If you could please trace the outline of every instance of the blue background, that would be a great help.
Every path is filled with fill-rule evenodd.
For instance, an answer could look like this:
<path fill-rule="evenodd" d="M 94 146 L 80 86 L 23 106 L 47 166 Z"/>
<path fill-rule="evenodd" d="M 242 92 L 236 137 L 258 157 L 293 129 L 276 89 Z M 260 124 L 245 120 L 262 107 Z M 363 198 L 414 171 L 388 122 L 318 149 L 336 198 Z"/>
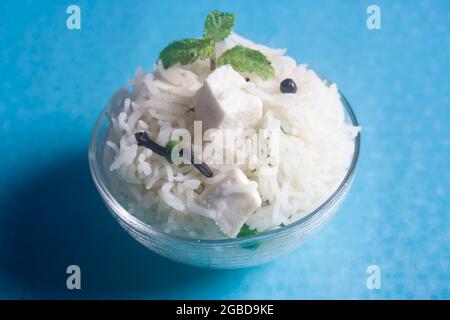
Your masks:
<path fill-rule="evenodd" d="M 0 1 L 0 133 L 1 137 L 0 196 L 0 298 L 263 298 L 291 299 L 296 298 L 450 298 L 449 166 L 450 160 L 450 58 L 450 1 L 188 1 L 109 1 Z M 137 65 L 150 70 L 159 52 L 169 41 L 201 34 L 204 16 L 213 8 L 235 12 L 237 16 L 237 32 L 258 42 L 275 47 L 287 47 L 290 55 L 316 69 L 336 82 L 352 104 L 363 128 L 360 164 L 353 189 L 338 214 L 317 234 L 293 253 L 268 264 L 248 269 L 222 271 L 197 269 L 172 262 L 150 252 L 127 235 L 111 217 L 92 183 L 87 163 L 87 144 L 95 119 L 113 92 L 133 75 Z M 78 264 L 82 271 L 82 291 L 70 291 L 65 288 L 66 266 Z M 366 9 L 371 2 L 380 5 L 382 12 L 382 30 L 367 30 Z M 70 31 L 66 27 L 66 6 L 77 3 L 81 8 L 82 29 Z M 381 290 L 367 290 L 365 269 L 372 264 L 381 266 Z"/>

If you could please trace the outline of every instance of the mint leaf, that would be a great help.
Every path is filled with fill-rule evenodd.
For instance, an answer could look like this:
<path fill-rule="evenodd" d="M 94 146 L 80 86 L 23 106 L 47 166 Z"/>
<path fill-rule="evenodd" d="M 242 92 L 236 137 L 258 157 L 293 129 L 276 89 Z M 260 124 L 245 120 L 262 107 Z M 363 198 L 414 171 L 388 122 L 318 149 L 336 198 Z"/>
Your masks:
<path fill-rule="evenodd" d="M 239 233 L 237 237 L 244 237 L 256 235 L 258 233 L 256 229 L 252 230 L 251 230 L 247 224 L 244 224 Z M 261 242 L 259 241 L 255 241 L 245 245 L 240 246 L 244 249 L 255 250 L 261 245 Z"/>
<path fill-rule="evenodd" d="M 325 78 L 323 79 L 323 83 L 324 83 L 326 87 L 330 87 L 332 84 L 332 82 Z"/>
<path fill-rule="evenodd" d="M 233 27 L 235 23 L 235 18 L 234 14 L 225 12 L 220 12 L 215 10 L 210 12 L 206 18 L 204 26 L 204 38 L 212 40 L 216 42 L 222 41 L 224 39 L 230 34 Z"/>
<path fill-rule="evenodd" d="M 244 224 L 241 229 L 238 235 L 238 237 L 242 237 L 256 235 L 258 233 L 256 229 L 252 230 L 251 230 L 247 224 Z"/>
<path fill-rule="evenodd" d="M 166 69 L 173 65 L 177 63 L 181 63 L 183 65 L 189 64 L 193 62 L 198 59 L 207 59 L 212 56 L 214 52 L 214 48 L 213 44 L 209 41 L 202 39 L 183 39 L 185 40 L 174 41 L 161 51 L 159 58 L 162 60 L 163 65 Z"/>
<path fill-rule="evenodd" d="M 217 62 L 218 65 L 224 65 L 228 64 L 232 66 L 236 71 L 243 72 L 254 73 L 261 77 L 264 81 L 270 77 L 274 76 L 274 70 L 270 62 L 265 55 L 258 51 L 252 49 L 246 48 L 240 45 L 238 45 L 224 52 Z"/>

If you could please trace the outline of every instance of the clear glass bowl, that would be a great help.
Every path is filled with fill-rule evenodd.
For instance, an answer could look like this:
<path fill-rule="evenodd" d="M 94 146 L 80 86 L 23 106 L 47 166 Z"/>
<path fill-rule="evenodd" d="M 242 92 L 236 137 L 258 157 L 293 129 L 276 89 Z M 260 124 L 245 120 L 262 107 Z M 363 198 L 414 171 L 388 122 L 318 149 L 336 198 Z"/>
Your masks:
<path fill-rule="evenodd" d="M 106 139 L 110 125 L 109 114 L 113 113 L 122 106 L 123 100 L 128 94 L 128 90 L 124 88 L 116 93 L 101 113 L 96 123 L 89 145 L 89 161 L 92 176 L 96 186 L 108 208 L 120 225 L 138 241 L 151 250 L 173 260 L 195 266 L 222 269 L 247 267 L 264 263 L 273 260 L 277 257 L 292 251 L 309 236 L 318 230 L 337 210 L 351 187 L 355 174 L 360 147 L 360 134 L 356 137 L 353 158 L 347 174 L 335 192 L 319 207 L 300 220 L 281 228 L 251 236 L 234 239 L 212 240 L 199 240 L 177 236 L 166 233 L 139 220 L 127 211 L 112 194 L 110 183 L 103 159 Z M 346 121 L 356 126 L 358 125 L 354 112 L 344 96 L 340 92 L 342 101 L 346 112 Z"/>

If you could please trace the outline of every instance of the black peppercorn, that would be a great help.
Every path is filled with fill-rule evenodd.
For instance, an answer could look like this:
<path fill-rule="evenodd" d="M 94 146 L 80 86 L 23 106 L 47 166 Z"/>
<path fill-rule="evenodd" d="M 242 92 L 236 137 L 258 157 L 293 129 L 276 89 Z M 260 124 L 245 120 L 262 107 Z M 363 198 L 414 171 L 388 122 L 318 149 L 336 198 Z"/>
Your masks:
<path fill-rule="evenodd" d="M 288 78 L 287 78 L 280 83 L 280 91 L 283 93 L 296 93 L 297 91 L 297 87 L 295 83 L 292 79 Z"/>

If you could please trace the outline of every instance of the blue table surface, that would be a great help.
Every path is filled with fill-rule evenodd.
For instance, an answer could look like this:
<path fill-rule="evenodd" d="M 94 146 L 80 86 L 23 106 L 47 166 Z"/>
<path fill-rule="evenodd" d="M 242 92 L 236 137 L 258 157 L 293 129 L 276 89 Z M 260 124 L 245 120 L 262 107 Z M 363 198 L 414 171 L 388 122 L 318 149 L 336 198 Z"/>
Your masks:
<path fill-rule="evenodd" d="M 0 128 L 2 153 L 0 171 L 0 298 L 45 298 L 228 299 L 287 299 L 336 298 L 345 299 L 402 298 L 450 299 L 449 169 L 450 159 L 450 1 L 190 1 L 180 5 L 180 1 L 0 1 Z M 129 237 L 113 219 L 102 202 L 90 177 L 87 159 L 88 141 L 95 119 L 113 91 L 131 77 L 138 65 L 150 71 L 159 52 L 169 41 L 201 34 L 204 16 L 213 8 L 235 12 L 237 17 L 236 32 L 259 42 L 275 47 L 287 47 L 290 55 L 316 69 L 337 83 L 352 105 L 363 128 L 361 156 L 355 185 L 337 215 L 318 233 L 291 254 L 263 266 L 234 270 L 203 270 L 169 261 L 151 252 Z M 71 264 L 79 265 L 82 271 L 82 290 L 66 289 L 66 267 Z M 66 7 L 73 3 L 81 7 L 81 30 L 67 30 L 66 25 Z M 380 6 L 382 30 L 369 30 L 366 26 L 367 6 L 373 3 Z M 381 271 L 381 289 L 368 290 L 366 268 L 377 264 Z"/>

